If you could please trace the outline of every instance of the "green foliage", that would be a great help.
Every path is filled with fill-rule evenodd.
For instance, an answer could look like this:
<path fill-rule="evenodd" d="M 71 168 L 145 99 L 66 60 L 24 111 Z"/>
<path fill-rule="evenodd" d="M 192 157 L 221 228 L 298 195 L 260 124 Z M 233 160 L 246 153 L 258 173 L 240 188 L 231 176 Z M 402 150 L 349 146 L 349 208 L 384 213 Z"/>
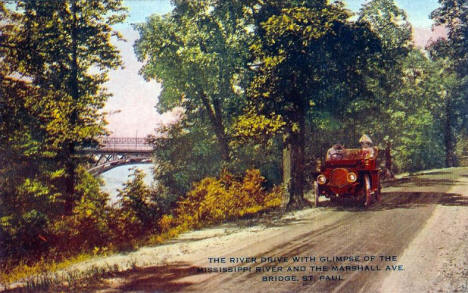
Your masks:
<path fill-rule="evenodd" d="M 443 110 L 444 122 L 444 138 L 446 162 L 446 166 L 454 166 L 458 164 L 455 152 L 458 141 L 458 132 L 468 133 L 468 69 L 468 7 L 464 1 L 454 0 L 442 0 L 438 2 L 442 5 L 431 13 L 431 17 L 437 25 L 444 25 L 448 30 L 448 39 L 439 39 L 428 46 L 429 51 L 433 59 L 443 63 L 446 76 L 456 74 L 456 78 L 452 77 L 452 82 L 449 83 L 445 82 L 442 99 L 445 106 Z"/>
<path fill-rule="evenodd" d="M 425 170 L 426 169 L 439 168 L 444 166 L 444 155 L 443 140 L 431 113 L 427 111 L 418 111 L 418 115 L 410 115 L 405 120 L 405 131 L 402 136 L 396 139 L 398 142 L 394 150 L 395 160 L 400 170 L 409 171 Z"/>
<path fill-rule="evenodd" d="M 435 21 L 436 25 L 444 25 L 448 30 L 448 40 L 440 39 L 435 42 L 435 47 L 438 48 L 434 53 L 438 55 L 449 56 L 456 62 L 453 64 L 453 68 L 458 72 L 460 77 L 466 77 L 468 70 L 468 22 L 468 8 L 465 1 L 461 0 L 441 0 L 438 2 L 442 5 L 431 13 L 431 18 Z"/>
<path fill-rule="evenodd" d="M 229 138 L 226 130 L 232 122 L 232 117 L 238 114 L 243 106 L 243 88 L 249 75 L 245 66 L 248 55 L 248 45 L 251 34 L 247 31 L 241 3 L 230 1 L 181 1 L 176 3 L 173 13 L 162 17 L 157 15 L 150 17 L 147 22 L 136 26 L 141 38 L 135 43 L 135 50 L 139 60 L 146 63 L 140 71 L 146 79 L 153 78 L 163 83 L 163 89 L 157 106 L 160 111 L 165 111 L 178 106 L 182 107 L 189 121 L 208 126 L 215 135 L 222 160 L 230 161 Z"/>
<path fill-rule="evenodd" d="M 244 114 L 239 116 L 230 130 L 232 139 L 231 143 L 231 147 L 233 155 L 232 160 L 227 166 L 230 171 L 236 174 L 242 174 L 244 170 L 258 168 L 267 179 L 269 184 L 280 184 L 282 181 L 282 166 L 281 162 L 282 152 L 282 141 L 280 135 L 285 133 L 286 122 L 283 120 L 281 115 L 277 115 L 273 113 L 267 115 L 256 113 L 254 109 L 250 109 Z"/>
<path fill-rule="evenodd" d="M 401 59 L 401 72 L 400 76 L 386 75 L 391 83 L 400 85 L 389 92 L 385 91 L 380 92 L 385 102 L 378 111 L 379 115 L 370 115 L 369 120 L 360 121 L 357 126 L 360 132 L 366 132 L 371 134 L 382 149 L 385 148 L 387 141 L 394 146 L 393 153 L 395 157 L 395 163 L 401 171 L 418 170 L 430 167 L 442 167 L 445 161 L 442 156 L 444 147 L 441 139 L 443 131 L 440 127 L 441 126 L 439 117 L 442 104 L 441 96 L 444 86 L 444 77 L 438 64 L 433 63 L 422 53 L 417 50 L 412 50 L 406 57 Z"/>
<path fill-rule="evenodd" d="M 362 9 L 360 10 L 358 22 L 367 23 L 371 29 L 380 39 L 382 50 L 372 57 L 369 63 L 369 72 L 366 82 L 367 86 L 372 93 L 373 99 L 368 101 L 360 99 L 355 103 L 351 104 L 346 113 L 347 119 L 354 120 L 358 117 L 358 124 L 365 125 L 373 125 L 369 128 L 375 128 L 374 132 L 378 140 L 382 141 L 385 136 L 393 136 L 397 133 L 390 133 L 392 129 L 384 129 L 385 135 L 381 135 L 378 131 L 382 129 L 382 124 L 391 123 L 393 117 L 386 111 L 397 106 L 391 103 L 398 103 L 403 97 L 397 97 L 394 93 L 400 90 L 402 85 L 405 81 L 405 70 L 404 66 L 405 60 L 413 48 L 412 33 L 411 25 L 407 19 L 406 13 L 395 4 L 393 0 L 373 0 L 363 5 Z"/>
<path fill-rule="evenodd" d="M 119 53 L 110 42 L 111 37 L 120 37 L 110 27 L 125 18 L 120 0 L 96 1 L 77 1 L 19 1 L 7 6 L 0 2 L 0 121 L 0 199 L 2 263 L 6 257 L 17 262 L 21 256 L 30 261 L 48 254 L 60 257 L 61 252 L 72 253 L 104 244 L 108 237 L 108 210 L 105 206 L 105 195 L 99 191 L 99 183 L 79 165 L 86 160 L 77 154 L 77 149 L 93 144 L 96 136 L 105 133 L 101 110 L 108 95 L 103 85 L 107 78 L 107 72 L 121 65 Z"/>
<path fill-rule="evenodd" d="M 107 246 L 112 239 L 113 233 L 109 228 L 111 220 L 111 210 L 107 203 L 108 199 L 108 195 L 100 191 L 100 186 L 101 182 L 84 170 L 81 166 L 77 171 L 79 185 L 76 186 L 76 191 L 79 195 L 77 201 L 74 206 L 71 215 L 64 217 L 57 218 L 52 224 L 50 230 L 51 238 L 48 242 L 59 255 L 65 253 L 71 255 L 77 252 L 86 252 L 98 247 L 102 247 Z"/>
<path fill-rule="evenodd" d="M 244 114 L 239 116 L 236 122 L 233 126 L 231 130 L 233 132 L 232 136 L 236 139 L 232 142 L 235 144 L 242 144 L 253 141 L 260 143 L 265 141 L 281 132 L 287 124 L 280 115 L 273 113 L 266 115 L 256 113 L 254 108 Z"/>
<path fill-rule="evenodd" d="M 2 257 L 23 255 L 35 257 L 47 249 L 47 244 L 44 240 L 47 233 L 47 226 L 62 210 L 61 205 L 61 190 L 56 187 L 57 177 L 63 170 L 52 162 L 50 158 L 50 148 L 41 140 L 48 135 L 42 124 L 46 119 L 47 115 L 41 105 L 33 102 L 39 100 L 43 91 L 33 87 L 26 82 L 9 77 L 8 67 L 2 67 L 0 74 L 0 215 L 1 219 L 0 228 L 0 246 L 2 246 Z M 0 54 L 5 54 L 2 50 Z"/>
<path fill-rule="evenodd" d="M 407 18 L 406 12 L 395 4 L 395 0 L 373 0 L 364 4 L 359 13 L 359 22 L 365 22 L 370 24 L 372 29 L 379 37 L 381 41 L 381 44 L 385 51 L 387 62 L 395 62 L 398 60 L 391 60 L 392 58 L 400 58 L 401 56 L 405 56 L 409 48 L 413 47 L 412 36 L 412 28 Z"/>
<path fill-rule="evenodd" d="M 270 105 L 265 110 L 283 114 L 283 119 L 291 125 L 298 122 L 294 117 L 301 107 L 308 109 L 312 106 L 320 110 L 330 105 L 342 107 L 335 102 L 345 103 L 346 96 L 342 95 L 340 101 L 333 100 L 332 96 L 325 94 L 329 89 L 333 89 L 338 85 L 348 87 L 351 95 L 353 84 L 357 86 L 361 83 L 359 71 L 365 69 L 367 58 L 375 52 L 379 45 L 378 41 L 364 24 L 353 24 L 348 22 L 349 14 L 339 5 L 324 5 L 322 9 L 316 8 L 295 7 L 282 9 L 279 15 L 273 15 L 259 27 L 262 38 L 250 47 L 253 55 L 260 63 L 255 80 L 251 83 L 250 96 Z"/>
<path fill-rule="evenodd" d="M 74 201 L 78 199 L 74 191 L 76 183 L 76 170 L 82 158 L 76 155 L 77 149 L 95 143 L 95 137 L 105 133 L 103 115 L 100 111 L 109 95 L 103 86 L 107 79 L 107 72 L 121 65 L 119 53 L 110 42 L 111 37 L 120 37 L 110 26 L 125 19 L 121 5 L 121 0 L 93 1 L 16 1 L 16 11 L 8 14 L 11 24 L 3 26 L 8 46 L 4 48 L 4 57 L 2 61 L 10 70 L 9 75 L 26 77 L 31 86 L 40 88 L 39 99 L 25 98 L 25 106 L 35 110 L 34 116 L 42 131 L 31 140 L 39 142 L 37 148 L 50 158 L 55 160 L 55 166 L 66 171 L 53 183 L 63 191 L 67 212 L 71 212 Z"/>
<path fill-rule="evenodd" d="M 247 168 L 260 168 L 263 174 L 267 174 L 268 182 L 278 184 L 281 180 L 281 165 L 278 161 L 281 157 L 278 141 L 273 138 L 261 144 L 251 143 L 245 138 L 237 137 L 231 144 L 232 159 L 228 164 L 219 160 L 219 152 L 216 146 L 216 140 L 206 126 L 195 123 L 190 123 L 187 119 L 183 118 L 175 124 L 162 126 L 158 129 L 160 135 L 149 138 L 154 147 L 154 158 L 155 164 L 154 177 L 156 184 L 156 192 L 161 195 L 161 200 L 167 208 L 180 197 L 189 191 L 193 183 L 217 173 L 224 167 L 237 174 L 242 174 Z"/>
<path fill-rule="evenodd" d="M 157 130 L 162 134 L 152 137 L 150 140 L 154 147 L 154 155 L 155 167 L 154 178 L 157 185 L 158 192 L 165 196 L 169 204 L 175 201 L 181 196 L 187 193 L 191 187 L 192 183 L 217 173 L 222 167 L 219 151 L 216 145 L 216 140 L 209 129 L 205 125 L 193 124 L 184 119 L 172 125 L 162 126 Z"/>
<path fill-rule="evenodd" d="M 411 27 L 406 18 L 406 14 L 390 0 L 375 0 L 366 3 L 360 11 L 359 22 L 368 23 L 372 31 L 376 33 L 381 41 L 382 51 L 373 56 L 368 65 L 368 74 L 365 81 L 373 99 L 359 97 L 348 104 L 342 116 L 330 111 L 319 113 L 310 113 L 310 118 L 317 127 L 311 127 L 317 132 L 316 140 L 309 143 L 318 142 L 319 150 L 311 148 L 312 153 L 323 155 L 327 148 L 331 144 L 330 140 L 343 143 L 347 146 L 355 146 L 358 138 L 362 133 L 370 134 L 377 145 L 383 150 L 389 142 L 393 147 L 394 162 L 400 171 L 411 171 L 435 167 L 452 166 L 455 139 L 460 123 L 459 115 L 463 112 L 463 104 L 452 94 L 463 84 L 450 73 L 451 61 L 447 58 L 439 61 L 429 59 L 418 50 L 413 48 L 411 37 Z"/>
<path fill-rule="evenodd" d="M 135 169 L 133 174 L 129 175 L 129 180 L 124 184 L 124 188 L 118 192 L 118 196 L 120 199 L 118 211 L 117 221 L 119 228 L 120 236 L 123 241 L 141 236 L 150 231 L 155 231 L 156 225 L 160 215 L 160 210 L 158 205 L 152 196 L 151 190 L 144 182 L 145 173 L 139 169 Z"/>

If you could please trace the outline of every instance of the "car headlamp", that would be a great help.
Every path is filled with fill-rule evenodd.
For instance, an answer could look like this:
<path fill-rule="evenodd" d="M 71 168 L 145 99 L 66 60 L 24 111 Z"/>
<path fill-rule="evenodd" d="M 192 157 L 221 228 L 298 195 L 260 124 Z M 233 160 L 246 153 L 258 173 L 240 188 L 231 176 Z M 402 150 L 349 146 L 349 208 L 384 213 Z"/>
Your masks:
<path fill-rule="evenodd" d="M 357 174 L 353 172 L 351 172 L 347 174 L 347 181 L 350 183 L 356 182 L 357 178 Z"/>
<path fill-rule="evenodd" d="M 320 174 L 317 178 L 317 183 L 321 185 L 325 184 L 327 180 L 326 176 L 322 174 Z"/>

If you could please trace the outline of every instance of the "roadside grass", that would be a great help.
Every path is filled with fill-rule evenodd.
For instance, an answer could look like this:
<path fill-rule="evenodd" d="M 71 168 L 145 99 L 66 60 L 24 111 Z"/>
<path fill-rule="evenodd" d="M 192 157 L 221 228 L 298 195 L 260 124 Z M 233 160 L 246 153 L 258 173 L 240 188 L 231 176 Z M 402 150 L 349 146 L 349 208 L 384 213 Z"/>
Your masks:
<path fill-rule="evenodd" d="M 35 270 L 33 275 L 31 275 L 23 279 L 20 284 L 2 284 L 3 289 L 22 292 L 25 291 L 29 292 L 44 291 L 60 291 L 64 292 L 75 291 L 81 291 L 99 284 L 103 278 L 109 278 L 124 270 L 133 269 L 137 268 L 135 260 L 131 260 L 124 265 L 115 264 L 111 265 L 108 264 L 99 266 L 94 265 L 85 270 L 73 269 L 75 270 L 68 270 L 62 269 L 54 271 L 52 267 L 46 265 L 39 270 Z M 78 260 L 74 260 L 75 262 L 68 260 L 55 267 L 57 269 L 62 266 L 71 265 L 79 262 Z"/>
<path fill-rule="evenodd" d="M 110 265 L 106 264 L 98 266 L 94 265 L 85 269 L 79 269 L 74 267 L 96 258 L 109 256 L 115 253 L 123 253 L 136 250 L 137 248 L 152 244 L 147 239 L 132 240 L 132 246 L 125 249 L 114 249 L 112 250 L 108 248 L 96 249 L 91 253 L 83 253 L 65 258 L 59 261 L 43 259 L 31 265 L 23 262 L 13 266 L 6 272 L 0 270 L 0 290 L 17 289 L 21 292 L 33 292 L 42 290 L 65 290 L 64 292 L 71 290 L 76 290 L 85 288 L 83 284 L 95 284 L 104 277 L 108 277 L 115 273 L 130 269 L 136 269 L 136 260 L 131 259 L 122 264 L 116 264 Z M 169 235 L 164 239 L 170 239 Z"/>
<path fill-rule="evenodd" d="M 4 271 L 0 272 L 0 285 L 5 289 L 18 282 L 25 283 L 27 288 L 35 284 L 42 283 L 46 284 L 52 282 L 52 275 L 59 271 L 78 263 L 91 259 L 95 255 L 87 254 L 80 254 L 57 262 L 44 259 L 44 258 L 37 262 L 31 265 L 24 262 L 20 263 L 7 272 Z"/>

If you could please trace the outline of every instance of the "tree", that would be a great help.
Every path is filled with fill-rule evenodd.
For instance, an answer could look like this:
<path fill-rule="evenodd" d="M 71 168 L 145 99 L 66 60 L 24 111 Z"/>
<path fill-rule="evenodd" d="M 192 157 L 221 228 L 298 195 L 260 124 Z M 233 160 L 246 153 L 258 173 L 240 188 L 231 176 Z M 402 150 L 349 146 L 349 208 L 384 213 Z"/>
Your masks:
<path fill-rule="evenodd" d="M 428 46 L 430 52 L 433 59 L 437 60 L 452 59 L 445 63 L 450 65 L 450 67 L 445 67 L 448 76 L 453 72 L 457 73 L 458 80 L 451 83 L 452 86 L 444 91 L 442 98 L 445 105 L 444 110 L 445 124 L 444 128 L 446 159 L 446 166 L 451 167 L 457 164 L 455 153 L 457 138 L 456 134 L 465 126 L 465 136 L 468 132 L 468 77 L 467 79 L 468 67 L 468 8 L 465 1 L 461 0 L 439 0 L 441 6 L 431 13 L 431 18 L 435 21 L 435 25 L 444 25 L 448 30 L 448 39 L 439 39 Z"/>
<path fill-rule="evenodd" d="M 400 85 L 391 95 L 392 100 L 385 112 L 391 120 L 385 121 L 384 134 L 391 136 L 395 160 L 401 171 L 414 171 L 438 167 L 442 167 L 444 163 L 444 154 L 443 131 L 441 124 L 442 105 L 440 95 L 448 80 L 441 68 L 442 63 L 431 61 L 423 52 L 413 49 L 403 61 L 401 81 Z"/>
<path fill-rule="evenodd" d="M 438 98 L 436 102 L 437 107 L 435 107 L 435 116 L 440 122 L 440 131 L 443 135 L 445 155 L 445 167 L 453 167 L 458 165 L 458 160 L 455 151 L 459 138 L 458 134 L 462 128 L 463 120 L 468 112 L 466 110 L 467 104 L 465 91 L 466 93 L 466 81 L 460 79 L 456 71 L 453 70 L 454 66 L 454 60 L 447 57 L 445 58 L 438 58 L 434 61 L 439 67 L 440 72 L 438 74 L 440 78 L 437 82 L 439 86 L 438 94 Z"/>
<path fill-rule="evenodd" d="M 441 7 L 434 10 L 431 14 L 431 18 L 435 21 L 435 25 L 444 25 L 448 30 L 448 39 L 439 39 L 431 46 L 442 46 L 446 48 L 445 53 L 449 55 L 457 61 L 453 65 L 460 77 L 466 76 L 468 71 L 468 7 L 465 0 L 439 0 Z M 439 50 L 439 54 L 444 52 Z M 446 47 L 442 45 L 446 43 Z"/>
<path fill-rule="evenodd" d="M 154 147 L 154 156 L 155 166 L 154 171 L 155 181 L 160 194 L 164 195 L 170 203 L 174 202 L 181 196 L 185 195 L 190 189 L 193 183 L 218 173 L 221 168 L 221 164 L 219 150 L 217 147 L 217 140 L 212 136 L 212 131 L 208 125 L 197 123 L 192 123 L 182 116 L 179 121 L 171 125 L 163 125 L 158 128 L 159 135 L 150 137 L 149 140 Z"/>
<path fill-rule="evenodd" d="M 373 32 L 378 35 L 382 45 L 382 50 L 374 63 L 368 84 L 374 94 L 375 99 L 374 103 L 367 103 L 368 107 L 363 107 L 363 103 L 358 104 L 350 109 L 350 113 L 353 118 L 353 124 L 364 132 L 371 133 L 375 141 L 379 141 L 385 149 L 387 172 L 393 177 L 391 159 L 391 146 L 399 132 L 399 128 L 389 128 L 388 125 L 393 125 L 392 109 L 400 103 L 400 99 L 407 99 L 407 97 L 399 97 L 396 93 L 400 92 L 401 86 L 404 82 L 404 64 L 409 53 L 413 50 L 412 31 L 411 25 L 407 19 L 405 11 L 399 8 L 393 0 L 373 0 L 363 5 L 359 13 L 359 22 L 364 22 L 369 23 Z M 367 117 L 367 119 L 361 119 L 356 123 L 355 115 L 362 117 Z M 371 115 L 363 115 L 364 112 L 375 114 Z"/>
<path fill-rule="evenodd" d="M 348 21 L 349 13 L 339 4 L 316 4 L 309 7 L 296 5 L 295 1 L 290 1 L 288 6 L 280 2 L 274 11 L 279 13 L 272 15 L 258 27 L 259 40 L 251 46 L 254 61 L 258 66 L 255 77 L 248 92 L 249 96 L 254 100 L 259 114 L 271 113 L 280 115 L 285 123 L 285 145 L 290 152 L 291 179 L 289 186 L 291 196 L 289 206 L 304 205 L 303 197 L 305 180 L 304 158 L 306 127 L 306 114 L 310 112 L 328 111 L 332 113 L 341 113 L 351 99 L 356 98 L 358 93 L 366 95 L 367 91 L 364 78 L 369 57 L 379 50 L 380 42 L 365 23 L 353 23 Z"/>
<path fill-rule="evenodd" d="M 412 36 L 412 30 L 411 25 L 407 19 L 407 16 L 404 10 L 399 8 L 395 3 L 394 0 L 372 0 L 372 1 L 365 3 L 360 10 L 358 21 L 362 22 L 366 22 L 370 24 L 372 30 L 379 36 L 385 56 L 385 61 L 390 62 L 395 57 L 399 59 L 407 55 L 408 51 L 413 47 Z"/>
<path fill-rule="evenodd" d="M 0 1 L 0 36 L 1 40 L 0 51 L 0 228 L 2 256 L 28 255 L 35 247 L 35 254 L 40 252 L 47 246 L 38 236 L 43 234 L 50 219 L 48 215 L 50 210 L 60 209 L 56 199 L 59 191 L 47 182 L 52 182 L 59 173 L 57 169 L 50 166 L 50 160 L 44 144 L 41 140 L 47 136 L 47 131 L 42 124 L 48 120 L 48 111 L 43 106 L 48 104 L 40 99 L 44 96 L 51 93 L 34 86 L 29 80 L 16 74 L 19 65 L 13 53 L 17 49 L 16 36 L 22 30 L 19 22 L 20 14 L 8 10 Z"/>
<path fill-rule="evenodd" d="M 95 137 L 104 134 L 102 114 L 99 113 L 109 95 L 103 87 L 108 71 L 121 65 L 119 52 L 110 42 L 111 37 L 120 38 L 120 35 L 112 30 L 111 25 L 122 21 L 125 17 L 120 0 L 97 1 L 65 0 L 63 1 L 17 1 L 17 22 L 24 33 L 15 35 L 11 43 L 14 43 L 4 61 L 8 64 L 15 64 L 17 74 L 28 76 L 34 86 L 49 90 L 52 95 L 47 96 L 42 99 L 54 104 L 53 115 L 56 119 L 51 119 L 46 127 L 50 135 L 47 142 L 50 146 L 50 152 L 64 169 L 63 184 L 65 189 L 67 210 L 71 211 L 73 205 L 76 180 L 75 171 L 81 159 L 76 153 L 77 149 L 95 142 Z"/>
<path fill-rule="evenodd" d="M 135 237 L 140 236 L 145 232 L 151 230 L 155 231 L 159 219 L 161 215 L 160 209 L 157 202 L 153 200 L 150 188 L 144 182 L 145 173 L 138 169 L 134 169 L 128 180 L 124 185 L 123 189 L 118 191 L 118 196 L 121 200 L 121 205 L 119 209 L 119 216 L 124 228 L 121 233 L 128 235 L 127 239 L 131 239 Z"/>
<path fill-rule="evenodd" d="M 135 50 L 139 60 L 147 62 L 140 71 L 146 79 L 153 78 L 162 82 L 163 88 L 157 107 L 159 111 L 166 111 L 177 106 L 182 107 L 188 120 L 192 121 L 198 120 L 211 126 L 217 141 L 222 160 L 226 162 L 230 161 L 229 137 L 227 131 L 232 122 L 232 118 L 242 109 L 243 101 L 243 90 L 246 76 L 246 69 L 245 65 L 248 54 L 249 35 L 243 17 L 242 4 L 236 1 L 175 1 L 175 7 L 172 13 L 163 17 L 156 15 L 150 17 L 147 23 L 135 26 L 140 34 L 140 38 L 135 45 Z"/>
<path fill-rule="evenodd" d="M 49 219 L 47 215 L 50 210 L 57 209 L 58 205 L 54 203 L 57 190 L 46 185 L 47 180 L 53 179 L 54 172 L 47 166 L 47 162 L 41 154 L 41 145 L 35 139 L 42 136 L 44 132 L 36 119 L 37 108 L 28 107 L 31 102 L 40 98 L 38 91 L 25 82 L 5 76 L 1 71 L 0 76 L 0 241 L 1 251 L 0 256 L 27 255 L 35 247 L 36 253 L 45 249 L 45 243 L 37 236 L 43 234 Z M 38 171 L 43 168 L 47 170 Z"/>
<path fill-rule="evenodd" d="M 56 231 L 53 225 L 64 220 L 64 216 L 74 217 L 75 206 L 85 203 L 95 207 L 102 207 L 106 199 L 104 194 L 96 192 L 100 184 L 90 177 L 79 165 L 83 158 L 75 151 L 92 143 L 97 135 L 104 133 L 102 117 L 99 112 L 108 96 L 103 87 L 108 69 L 119 66 L 120 62 L 117 50 L 109 43 L 113 33 L 111 25 L 123 19 L 120 1 L 65 1 L 16 1 L 16 8 L 0 2 L 0 128 L 0 223 L 1 245 L 11 257 L 39 255 L 59 242 L 53 242 L 62 231 Z M 81 219 L 86 222 L 86 209 Z"/>

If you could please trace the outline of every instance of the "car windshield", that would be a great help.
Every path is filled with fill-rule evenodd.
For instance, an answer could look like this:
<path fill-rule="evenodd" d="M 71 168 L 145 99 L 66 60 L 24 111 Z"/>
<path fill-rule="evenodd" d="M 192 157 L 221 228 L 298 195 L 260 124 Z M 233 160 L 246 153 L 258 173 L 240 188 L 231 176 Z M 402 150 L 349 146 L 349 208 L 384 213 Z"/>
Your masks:
<path fill-rule="evenodd" d="M 337 155 L 337 154 L 331 156 L 330 157 L 328 153 L 327 156 L 326 160 L 328 161 L 345 160 L 354 160 L 369 159 L 373 159 L 377 156 L 377 151 L 375 147 L 374 148 L 362 149 L 344 149 L 341 153 Z"/>

